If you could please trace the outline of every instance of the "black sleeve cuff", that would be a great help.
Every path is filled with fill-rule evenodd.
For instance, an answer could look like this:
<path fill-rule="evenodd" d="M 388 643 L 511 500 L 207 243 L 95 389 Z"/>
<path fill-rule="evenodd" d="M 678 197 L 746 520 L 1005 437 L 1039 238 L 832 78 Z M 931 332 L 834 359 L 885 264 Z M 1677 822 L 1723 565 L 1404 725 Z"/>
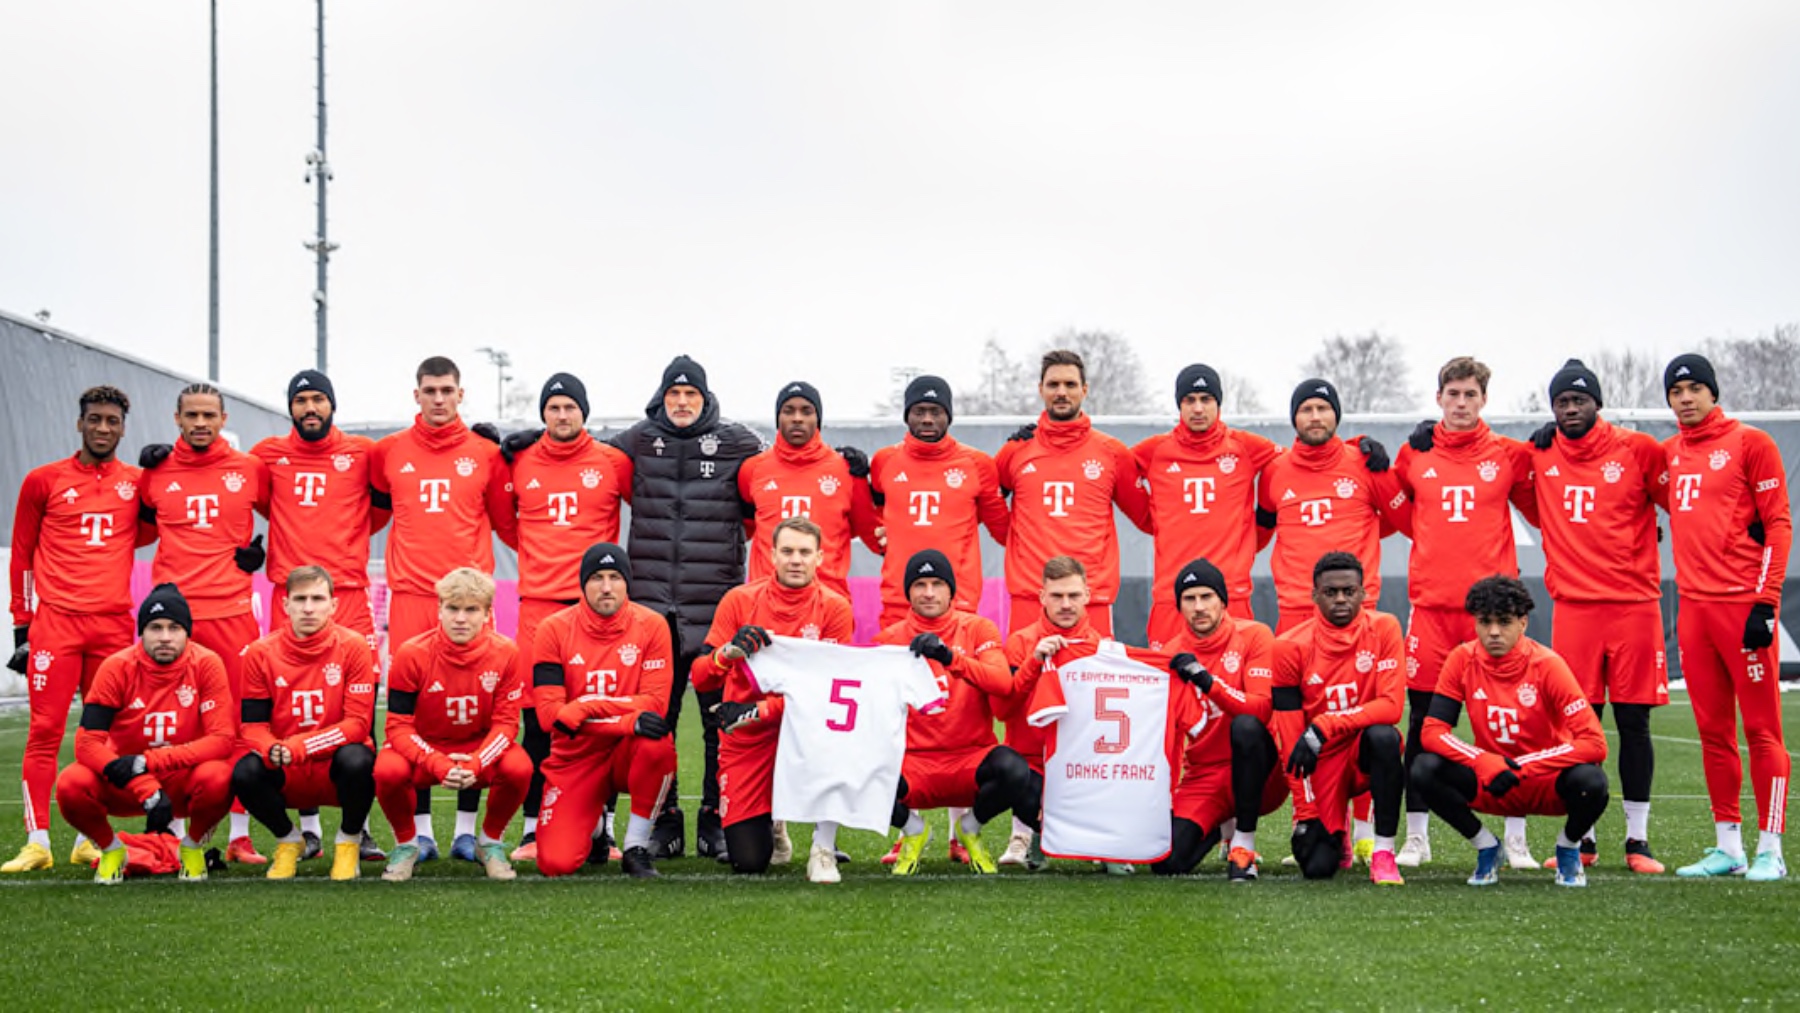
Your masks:
<path fill-rule="evenodd" d="M 80 720 L 80 726 L 83 730 L 104 732 L 109 731 L 116 715 L 116 709 L 94 703 L 85 703 L 83 708 Z"/>
<path fill-rule="evenodd" d="M 1442 695 L 1434 694 L 1427 712 L 1427 718 L 1440 720 L 1453 728 L 1458 722 L 1462 711 L 1462 703 Z"/>
<path fill-rule="evenodd" d="M 548 662 L 540 662 L 533 666 L 533 686 L 564 685 L 565 676 L 562 666 Z"/>

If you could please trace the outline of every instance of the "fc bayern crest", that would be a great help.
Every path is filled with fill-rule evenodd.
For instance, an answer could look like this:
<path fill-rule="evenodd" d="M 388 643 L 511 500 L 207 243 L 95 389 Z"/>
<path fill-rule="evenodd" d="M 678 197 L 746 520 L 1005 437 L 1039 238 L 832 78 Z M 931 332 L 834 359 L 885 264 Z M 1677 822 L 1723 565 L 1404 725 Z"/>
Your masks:
<path fill-rule="evenodd" d="M 962 470 L 954 468 L 945 470 L 944 479 L 945 483 L 949 488 L 954 489 L 960 488 L 964 482 L 966 477 Z"/>
<path fill-rule="evenodd" d="M 113 487 L 118 496 L 123 500 L 129 500 L 136 495 L 136 488 L 135 483 L 128 481 L 121 481 Z"/>
<path fill-rule="evenodd" d="M 552 806 L 560 799 L 561 789 L 553 786 L 549 786 L 544 789 L 542 797 L 542 806 L 547 809 Z"/>
<path fill-rule="evenodd" d="M 222 480 L 228 491 L 232 493 L 237 493 L 242 489 L 246 481 L 242 474 L 235 472 L 228 472 L 223 475 Z"/>
<path fill-rule="evenodd" d="M 33 661 L 35 668 L 39 672 L 45 672 L 52 666 L 54 659 L 54 654 L 47 650 L 38 650 L 33 656 Z"/>
<path fill-rule="evenodd" d="M 1335 490 L 1339 498 L 1346 499 L 1352 498 L 1355 494 L 1358 487 L 1356 482 L 1349 478 L 1339 478 L 1335 484 Z"/>
<path fill-rule="evenodd" d="M 816 624 L 808 623 L 801 629 L 800 634 L 803 639 L 816 641 L 820 639 L 820 629 Z"/>
<path fill-rule="evenodd" d="M 1518 700 L 1521 705 L 1529 707 L 1536 704 L 1538 697 L 1538 691 L 1533 683 L 1525 683 L 1520 686 L 1517 695 Z"/>
<path fill-rule="evenodd" d="M 1602 467 L 1603 479 L 1610 484 L 1615 484 L 1621 480 L 1624 472 L 1624 466 L 1618 461 L 1608 461 Z"/>
<path fill-rule="evenodd" d="M 598 471 L 590 468 L 582 471 L 580 475 L 580 479 L 584 488 L 591 490 L 597 488 L 601 480 L 601 476 Z"/>
<path fill-rule="evenodd" d="M 630 666 L 636 664 L 640 654 L 639 646 L 630 642 L 621 646 L 618 651 L 618 655 L 623 665 Z"/>
<path fill-rule="evenodd" d="M 488 670 L 481 673 L 479 680 L 484 692 L 493 693 L 497 685 L 501 674 L 495 670 Z"/>
<path fill-rule="evenodd" d="M 455 468 L 459 476 L 464 477 L 470 477 L 474 472 L 476 467 L 476 463 L 472 458 L 462 457 L 455 462 Z"/>
<path fill-rule="evenodd" d="M 187 708 L 192 706 L 196 696 L 196 692 L 192 686 L 184 684 L 177 688 L 176 694 L 180 707 Z"/>
<path fill-rule="evenodd" d="M 714 434 L 709 433 L 700 437 L 697 442 L 702 454 L 709 456 L 716 455 L 719 445 L 718 437 Z"/>
<path fill-rule="evenodd" d="M 819 478 L 819 487 L 823 495 L 830 496 L 836 492 L 840 484 L 837 478 L 831 475 L 824 475 Z"/>
<path fill-rule="evenodd" d="M 354 463 L 354 459 L 352 455 L 346 454 L 338 454 L 333 456 L 332 463 L 335 470 L 341 473 L 350 470 Z"/>
<path fill-rule="evenodd" d="M 1104 470 L 1101 462 L 1094 459 L 1090 459 L 1083 462 L 1082 468 L 1084 476 L 1090 480 L 1096 480 L 1100 478 Z"/>
<path fill-rule="evenodd" d="M 1726 467 L 1731 458 L 1731 454 L 1727 451 L 1723 449 L 1719 449 L 1712 452 L 1709 458 L 1709 463 L 1712 470 L 1717 471 L 1721 470 Z"/>
<path fill-rule="evenodd" d="M 1234 674 L 1239 672 L 1242 662 L 1242 657 L 1240 653 L 1234 650 L 1226 652 L 1222 657 L 1220 662 L 1227 673 Z"/>
<path fill-rule="evenodd" d="M 1235 455 L 1227 454 L 1220 457 L 1217 462 L 1220 471 L 1224 474 L 1230 474 L 1234 472 L 1238 463 L 1238 459 Z"/>
<path fill-rule="evenodd" d="M 1478 474 L 1483 482 L 1493 482 L 1498 475 L 1499 467 L 1497 463 L 1491 460 L 1484 460 L 1478 464 L 1477 469 Z"/>
<path fill-rule="evenodd" d="M 1361 650 L 1356 654 L 1355 664 L 1356 670 L 1360 673 L 1366 674 L 1372 670 L 1375 662 L 1375 658 L 1373 652 L 1366 650 Z"/>
<path fill-rule="evenodd" d="M 327 663 L 322 670 L 324 680 L 328 687 L 337 687 L 342 681 L 343 673 L 341 666 L 335 663 Z"/>

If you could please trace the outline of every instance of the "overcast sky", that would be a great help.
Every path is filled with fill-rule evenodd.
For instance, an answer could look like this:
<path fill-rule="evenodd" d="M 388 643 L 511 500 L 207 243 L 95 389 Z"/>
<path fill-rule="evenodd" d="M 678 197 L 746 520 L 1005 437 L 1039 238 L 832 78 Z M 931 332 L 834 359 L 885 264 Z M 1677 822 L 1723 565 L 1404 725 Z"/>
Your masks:
<path fill-rule="evenodd" d="M 532 389 L 556 368 L 584 376 L 598 416 L 638 413 L 673 352 L 701 358 L 729 415 L 763 420 L 782 381 L 807 378 L 822 388 L 827 418 L 868 417 L 895 366 L 922 367 L 969 387 L 989 336 L 1023 352 L 1064 327 L 1114 329 L 1139 348 L 1159 396 L 1182 364 L 1203 359 L 1256 382 L 1266 403 L 1283 408 L 1301 361 L 1325 335 L 1380 329 L 1405 341 L 1420 391 L 1444 358 L 1472 352 L 1495 366 L 1494 402 L 1510 406 L 1573 352 L 1630 345 L 1668 355 L 1705 336 L 1746 336 L 1800 316 L 1800 5 L 1792 2 L 1447 4 L 1023 2 L 485 3 L 336 1 L 328 5 L 332 267 L 331 368 L 344 418 L 409 418 L 413 366 L 431 353 L 463 364 L 471 419 L 492 415 L 494 374 L 474 348 L 505 347 Z M 205 373 L 207 314 L 207 3 L 0 0 L 0 306 L 193 373 Z M 313 191 L 301 181 L 314 136 L 314 4 L 299 0 L 220 0 L 224 383 L 279 403 L 288 376 L 313 363 Z"/>

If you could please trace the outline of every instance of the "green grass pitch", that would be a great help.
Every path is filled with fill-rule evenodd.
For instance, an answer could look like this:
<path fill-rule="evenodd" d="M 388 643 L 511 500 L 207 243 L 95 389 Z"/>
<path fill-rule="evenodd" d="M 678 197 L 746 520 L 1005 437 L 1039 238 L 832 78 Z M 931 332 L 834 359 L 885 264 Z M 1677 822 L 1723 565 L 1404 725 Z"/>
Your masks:
<path fill-rule="evenodd" d="M 662 863 L 662 882 L 626 882 L 613 864 L 556 884 L 523 869 L 515 884 L 485 882 L 475 866 L 446 860 L 422 866 L 412 884 L 382 884 L 370 865 L 359 883 L 329 883 L 324 860 L 308 863 L 295 883 L 264 883 L 259 870 L 236 868 L 203 884 L 136 881 L 105 890 L 65 862 L 73 835 L 57 820 L 55 870 L 0 880 L 0 992 L 9 1008 L 629 1008 L 723 1002 L 743 1007 L 1032 1008 L 1539 1008 L 1557 1003 L 1595 1010 L 1800 1006 L 1800 886 L 1635 877 L 1621 869 L 1623 821 L 1616 799 L 1601 823 L 1601 859 L 1585 892 L 1555 889 L 1549 873 L 1503 873 L 1498 888 L 1466 888 L 1473 852 L 1441 823 L 1433 823 L 1434 860 L 1400 889 L 1374 889 L 1361 869 L 1328 883 L 1306 883 L 1281 865 L 1288 820 L 1280 813 L 1263 822 L 1264 879 L 1251 887 L 1226 884 L 1215 852 L 1194 878 L 1108 877 L 1075 862 L 979 880 L 945 858 L 942 814 L 924 876 L 894 879 L 876 861 L 888 845 L 874 834 L 844 832 L 839 841 L 855 858 L 836 888 L 806 883 L 802 861 L 752 881 L 695 858 Z M 1696 858 L 1712 837 L 1692 713 L 1680 695 L 1653 720 L 1659 754 L 1652 841 L 1670 867 Z M 16 772 L 26 732 L 23 710 L 0 712 L 0 769 Z M 0 849 L 9 857 L 24 840 L 17 795 L 0 802 Z M 698 734 L 691 721 L 682 727 L 683 790 L 698 786 Z M 1531 824 L 1533 851 L 1548 856 L 1557 824 L 1545 818 Z M 438 840 L 447 852 L 454 802 L 445 792 L 437 801 Z M 1800 727 L 1800 698 L 1785 697 L 1789 729 Z M 1006 830 L 996 825 L 986 835 L 997 854 Z"/>

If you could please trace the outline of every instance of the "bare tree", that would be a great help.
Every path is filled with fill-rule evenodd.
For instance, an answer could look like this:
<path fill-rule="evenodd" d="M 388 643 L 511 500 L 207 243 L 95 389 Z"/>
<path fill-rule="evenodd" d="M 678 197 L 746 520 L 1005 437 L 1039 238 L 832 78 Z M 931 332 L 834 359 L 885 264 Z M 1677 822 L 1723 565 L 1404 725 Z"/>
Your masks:
<path fill-rule="evenodd" d="M 1779 410 L 1800 408 L 1800 324 L 1789 323 L 1753 337 L 1736 339 L 1710 339 L 1702 343 L 1701 351 L 1713 364 L 1719 379 L 1721 399 L 1735 408 L 1750 410 Z"/>
<path fill-rule="evenodd" d="M 897 366 L 889 368 L 890 390 L 887 396 L 874 405 L 874 411 L 877 417 L 897 416 L 903 414 L 905 390 L 912 380 L 925 373 L 923 368 L 915 366 Z"/>
<path fill-rule="evenodd" d="M 1269 414 L 1270 410 L 1263 398 L 1260 389 L 1245 376 L 1219 369 L 1220 381 L 1225 391 L 1226 400 L 1224 405 L 1234 416 L 1248 416 Z"/>
<path fill-rule="evenodd" d="M 1602 349 L 1581 360 L 1598 376 L 1605 406 L 1621 408 L 1666 408 L 1666 398 L 1662 386 L 1662 372 L 1664 364 L 1650 353 L 1629 349 L 1622 350 Z"/>
<path fill-rule="evenodd" d="M 969 416 L 996 415 L 1030 415 L 1039 412 L 1041 404 L 1036 394 L 1036 373 L 1030 364 L 1014 359 L 995 338 L 990 337 L 983 346 L 980 358 L 980 372 L 973 390 L 957 395 L 958 414 Z"/>
<path fill-rule="evenodd" d="M 1418 410 L 1422 401 L 1408 379 L 1408 366 L 1403 346 L 1397 339 L 1372 331 L 1363 335 L 1336 335 L 1323 341 L 1321 349 L 1303 363 L 1304 374 L 1328 379 L 1337 386 L 1344 412 L 1404 412 Z"/>
<path fill-rule="evenodd" d="M 1144 368 L 1135 350 L 1127 339 L 1109 332 L 1067 330 L 1055 336 L 1043 346 L 1043 351 L 1065 348 L 1082 356 L 1089 392 L 1083 409 L 1090 415 L 1122 415 L 1155 413 L 1159 407 L 1147 391 Z M 1033 369 L 1030 374 L 1035 382 L 1036 373 Z"/>

